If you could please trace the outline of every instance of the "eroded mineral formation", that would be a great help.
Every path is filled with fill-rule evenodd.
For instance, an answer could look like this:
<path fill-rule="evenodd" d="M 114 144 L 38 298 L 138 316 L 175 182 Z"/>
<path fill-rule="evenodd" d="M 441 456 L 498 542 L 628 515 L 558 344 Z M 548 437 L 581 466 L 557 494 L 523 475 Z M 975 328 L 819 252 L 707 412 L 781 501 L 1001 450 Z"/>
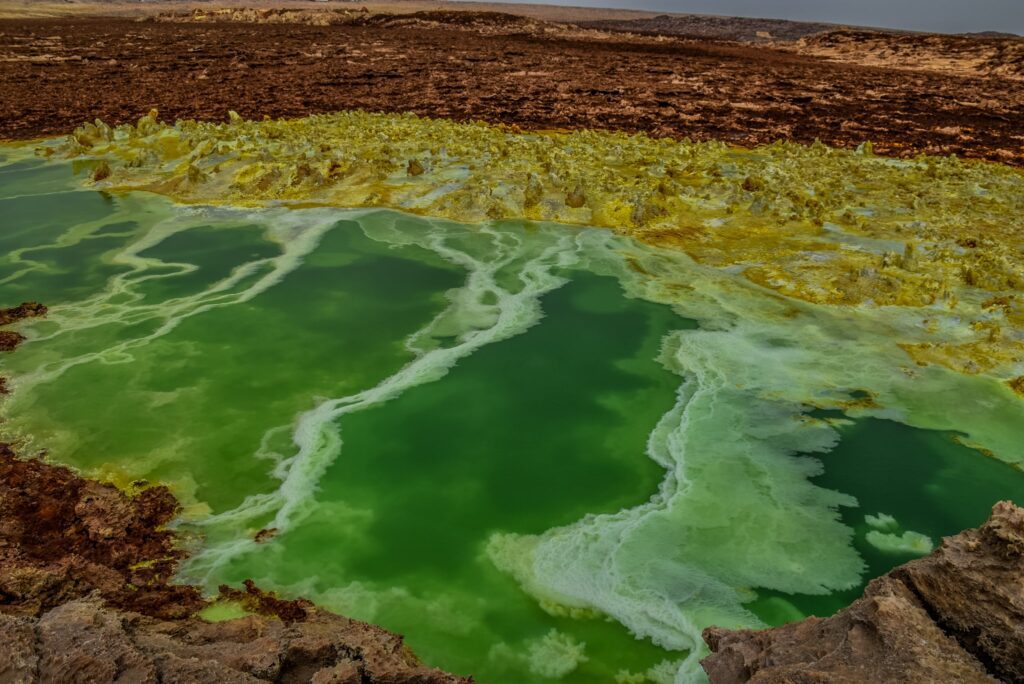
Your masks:
<path fill-rule="evenodd" d="M 950 537 L 930 556 L 905 564 L 869 584 L 862 598 L 828 619 L 813 618 L 762 631 L 708 628 L 703 636 L 714 653 L 701 662 L 712 684 L 804 682 L 1024 682 L 1024 510 L 1006 501 L 996 504 L 989 520 L 979 528 Z"/>
<path fill-rule="evenodd" d="M 1013 167 L 942 157 L 895 160 L 876 156 L 869 142 L 854 151 L 781 142 L 747 151 L 719 143 L 695 143 L 597 131 L 525 133 L 514 128 L 396 115 L 343 112 L 294 120 L 247 121 L 232 110 L 226 122 L 162 121 L 154 109 L 132 126 L 86 123 L 61 142 L 39 147 L 41 157 L 69 158 L 91 171 L 82 181 L 107 192 L 142 190 L 164 194 L 179 202 L 252 206 L 285 203 L 295 206 L 384 207 L 471 223 L 505 219 L 544 221 L 608 228 L 640 241 L 684 252 L 703 265 L 736 271 L 749 280 L 786 296 L 829 306 L 891 306 L 937 308 L 957 312 L 965 326 L 944 340 L 900 345 L 918 366 L 939 365 L 967 374 L 989 373 L 1008 381 L 1019 376 L 1024 353 L 1024 301 L 1018 292 L 1024 280 L 1024 173 Z M 931 315 L 922 311 L 922 327 L 938 330 Z"/>
<path fill-rule="evenodd" d="M 173 533 L 160 528 L 174 516 L 179 506 L 166 487 L 148 487 L 129 496 L 111 485 L 85 479 L 65 468 L 18 458 L 9 445 L 0 444 L 0 644 L 0 681 L 10 683 L 87 681 L 92 682 L 195 682 L 442 683 L 469 681 L 422 665 L 397 636 L 375 626 L 322 611 L 305 601 L 283 601 L 247 583 L 245 592 L 223 588 L 224 596 L 251 614 L 222 622 L 208 622 L 195 614 L 209 603 L 194 586 L 171 584 L 170 579 L 184 553 Z"/>

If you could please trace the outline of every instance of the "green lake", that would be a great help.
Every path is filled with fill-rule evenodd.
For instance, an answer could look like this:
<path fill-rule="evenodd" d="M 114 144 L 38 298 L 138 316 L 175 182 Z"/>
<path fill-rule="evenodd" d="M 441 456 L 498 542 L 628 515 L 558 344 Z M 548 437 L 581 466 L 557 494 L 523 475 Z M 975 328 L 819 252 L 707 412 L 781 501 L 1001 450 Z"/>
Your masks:
<path fill-rule="evenodd" d="M 857 598 L 867 581 L 915 555 L 870 544 L 867 513 L 893 516 L 876 533 L 917 532 L 933 541 L 982 522 L 997 499 L 1024 501 L 1024 451 L 1014 431 L 1024 422 L 1024 404 L 995 379 L 914 366 L 892 340 L 920 338 L 919 311 L 832 309 L 784 300 L 739 278 L 600 230 L 518 222 L 466 225 L 384 210 L 194 207 L 144 193 L 112 195 L 77 188 L 71 165 L 13 158 L 0 162 L 0 307 L 35 299 L 50 307 L 49 317 L 18 325 L 29 341 L 0 363 L 14 390 L 4 403 L 3 437 L 21 439 L 22 449 L 101 477 L 168 483 L 186 506 L 178 526 L 196 550 L 181 577 L 209 587 L 246 580 L 400 632 L 426 662 L 488 683 L 700 681 L 693 648 L 707 624 L 760 625 L 831 613 Z"/>

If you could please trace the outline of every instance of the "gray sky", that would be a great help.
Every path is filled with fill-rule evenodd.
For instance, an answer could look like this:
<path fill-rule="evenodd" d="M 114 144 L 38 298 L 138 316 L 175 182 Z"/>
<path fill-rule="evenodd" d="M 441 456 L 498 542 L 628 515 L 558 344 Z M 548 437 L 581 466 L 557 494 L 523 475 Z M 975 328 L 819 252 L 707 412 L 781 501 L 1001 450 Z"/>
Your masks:
<path fill-rule="evenodd" d="M 952 33 L 992 30 L 1024 34 L 1024 0 L 531 0 L 536 3 L 653 10 L 657 11 L 789 19 Z"/>

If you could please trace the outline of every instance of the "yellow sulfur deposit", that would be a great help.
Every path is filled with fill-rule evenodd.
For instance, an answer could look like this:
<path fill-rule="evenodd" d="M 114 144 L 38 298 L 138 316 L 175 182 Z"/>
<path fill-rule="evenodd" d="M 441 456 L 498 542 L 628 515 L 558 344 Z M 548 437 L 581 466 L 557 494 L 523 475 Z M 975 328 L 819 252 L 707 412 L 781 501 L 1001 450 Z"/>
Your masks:
<path fill-rule="evenodd" d="M 610 228 L 646 242 L 677 247 L 704 264 L 741 271 L 748 279 L 786 295 L 821 304 L 941 306 L 963 311 L 965 325 L 944 345 L 905 349 L 919 363 L 938 363 L 966 372 L 1013 369 L 1024 361 L 1024 172 L 996 164 L 930 157 L 903 160 L 875 157 L 868 142 L 855 151 L 780 143 L 749 150 L 718 143 L 696 143 L 598 131 L 530 132 L 479 123 L 460 123 L 401 115 L 348 112 L 290 120 L 245 121 L 232 112 L 226 123 L 161 123 L 154 110 L 133 126 L 109 127 L 99 121 L 81 127 L 60 146 L 43 148 L 43 153 L 97 159 L 91 174 L 96 187 L 155 191 L 185 202 L 261 205 L 274 201 L 348 207 L 384 207 L 469 222 L 503 218 L 521 218 Z"/>

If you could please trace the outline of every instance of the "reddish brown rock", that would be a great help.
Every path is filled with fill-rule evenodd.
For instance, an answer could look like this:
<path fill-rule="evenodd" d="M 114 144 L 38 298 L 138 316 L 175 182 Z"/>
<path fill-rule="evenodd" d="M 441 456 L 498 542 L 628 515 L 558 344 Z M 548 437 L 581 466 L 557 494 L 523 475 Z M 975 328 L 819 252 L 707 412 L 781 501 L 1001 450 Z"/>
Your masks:
<path fill-rule="evenodd" d="M 0 326 L 6 325 L 26 318 L 39 317 L 44 316 L 48 311 L 47 307 L 37 302 L 26 302 L 15 307 L 4 309 L 0 309 Z"/>
<path fill-rule="evenodd" d="M 938 551 L 926 558 L 906 564 L 890 573 L 895 580 L 902 582 L 919 600 L 941 629 L 982 662 L 993 675 L 1004 681 L 1024 682 L 1024 510 L 1008 502 L 1001 502 L 994 507 L 992 517 L 981 527 L 946 539 Z"/>
<path fill-rule="evenodd" d="M 25 337 L 19 333 L 11 331 L 0 330 L 0 352 L 12 351 L 25 340 Z"/>
<path fill-rule="evenodd" d="M 0 326 L 4 326 L 26 318 L 44 316 L 47 312 L 47 307 L 35 302 L 27 302 L 15 307 L 0 310 Z M 23 334 L 13 331 L 0 330 L 0 352 L 12 351 L 26 339 Z M 6 394 L 6 384 L 0 377 L 0 394 Z"/>
<path fill-rule="evenodd" d="M 1006 501 L 995 505 L 991 517 L 982 527 L 947 538 L 932 555 L 906 564 L 869 584 L 862 598 L 829 619 L 812 618 L 769 630 L 728 630 L 711 627 L 703 635 L 713 653 L 701 662 L 712 684 L 823 682 L 1018 682 L 1024 681 L 1024 510 Z"/>
<path fill-rule="evenodd" d="M 183 617 L 206 605 L 196 588 L 168 583 L 183 553 L 171 533 L 160 529 L 179 509 L 173 496 L 164 486 L 147 489 L 130 499 L 113 486 L 84 479 L 67 469 L 32 460 L 19 460 L 8 445 L 0 445 L 0 612 L 37 616 L 67 601 L 97 593 L 111 604 L 161 618 Z"/>
<path fill-rule="evenodd" d="M 252 612 L 274 616 L 287 623 L 300 622 L 305 620 L 313 606 L 311 602 L 302 599 L 296 600 L 282 600 L 270 593 L 259 589 L 252 580 L 244 580 L 245 591 L 232 588 L 227 585 L 220 585 L 219 592 L 224 598 L 238 602 Z"/>
<path fill-rule="evenodd" d="M 35 619 L 0 615 L 0 638 L 6 646 L 0 650 L 0 680 L 7 682 L 142 682 L 185 683 L 208 682 L 241 683 L 267 681 L 287 683 L 308 682 L 346 684 L 373 682 L 404 684 L 457 683 L 465 680 L 422 666 L 404 646 L 401 638 L 376 627 L 314 609 L 302 625 L 289 625 L 273 618 L 251 616 L 214 624 L 194 618 L 179 621 L 164 621 L 114 609 L 96 597 L 67 602 Z"/>
<path fill-rule="evenodd" d="M 256 614 L 212 624 L 195 615 L 209 603 L 196 587 L 171 583 L 176 566 L 185 554 L 172 533 L 162 528 L 178 511 L 178 503 L 165 487 L 153 487 L 129 496 L 113 486 L 82 478 L 66 468 L 17 458 L 10 446 L 0 443 L 0 645 L 0 682 L 162 682 L 166 684 L 204 682 L 272 682 L 452 684 L 471 681 L 425 666 L 404 646 L 402 638 L 375 626 L 322 611 L 306 600 L 283 601 L 246 581 L 244 591 L 224 587 L 221 592 Z"/>
<path fill-rule="evenodd" d="M 825 619 L 812 618 L 774 630 L 756 631 L 731 631 L 712 627 L 704 632 L 704 638 L 715 653 L 702 663 L 713 684 L 732 682 L 780 683 L 785 682 L 928 682 L 949 681 L 990 683 L 994 681 L 976 660 L 934 624 L 924 608 L 907 588 L 897 581 L 884 577 L 869 585 L 864 597 L 833 618 Z"/>

